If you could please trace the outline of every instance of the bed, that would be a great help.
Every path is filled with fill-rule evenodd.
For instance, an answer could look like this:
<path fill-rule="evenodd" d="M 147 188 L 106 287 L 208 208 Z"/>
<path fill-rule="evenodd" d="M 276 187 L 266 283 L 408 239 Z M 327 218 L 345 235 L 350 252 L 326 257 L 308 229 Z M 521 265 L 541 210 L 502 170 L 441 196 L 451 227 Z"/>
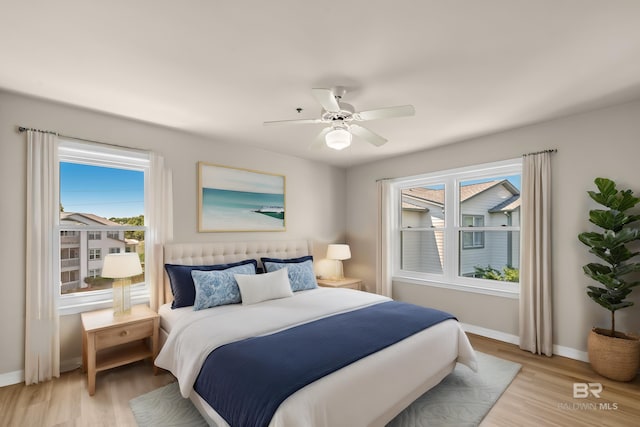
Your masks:
<path fill-rule="evenodd" d="M 384 426 L 413 401 L 448 375 L 459 361 L 476 370 L 475 353 L 456 319 L 447 319 L 358 359 L 303 386 L 278 404 L 267 425 L 276 427 L 295 426 Z M 272 299 L 249 305 L 232 304 L 196 311 L 189 306 L 172 309 L 170 302 L 160 308 L 162 349 L 156 360 L 157 365 L 172 372 L 178 379 L 182 395 L 190 399 L 209 424 L 222 427 L 230 424 L 194 390 L 194 384 L 199 383 L 203 364 L 208 366 L 212 355 L 233 345 L 256 339 L 268 339 L 294 331 L 301 333 L 314 326 L 321 331 L 327 324 L 345 316 L 353 316 L 397 304 L 386 297 L 348 289 L 315 288 L 294 292 L 291 297 Z M 206 265 L 234 263 L 249 259 L 259 261 L 263 258 L 292 259 L 311 255 L 311 244 L 304 240 L 287 241 L 171 244 L 164 247 L 164 264 L 185 265 Z M 171 297 L 170 281 L 165 277 L 162 290 L 169 301 Z M 324 355 L 322 350 L 313 354 Z"/>

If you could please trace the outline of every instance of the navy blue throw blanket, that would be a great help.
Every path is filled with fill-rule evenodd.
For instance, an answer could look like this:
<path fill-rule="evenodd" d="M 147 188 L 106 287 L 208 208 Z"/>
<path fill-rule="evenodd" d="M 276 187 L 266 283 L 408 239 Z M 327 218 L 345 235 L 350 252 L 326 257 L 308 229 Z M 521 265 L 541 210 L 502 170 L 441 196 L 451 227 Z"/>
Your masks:
<path fill-rule="evenodd" d="M 267 426 L 281 403 L 293 393 L 320 378 L 431 326 L 448 319 L 456 319 L 451 314 L 406 303 L 390 301 L 321 319 L 266 336 L 254 337 L 222 346 L 209 353 L 193 388 L 233 427 L 248 427 Z"/>

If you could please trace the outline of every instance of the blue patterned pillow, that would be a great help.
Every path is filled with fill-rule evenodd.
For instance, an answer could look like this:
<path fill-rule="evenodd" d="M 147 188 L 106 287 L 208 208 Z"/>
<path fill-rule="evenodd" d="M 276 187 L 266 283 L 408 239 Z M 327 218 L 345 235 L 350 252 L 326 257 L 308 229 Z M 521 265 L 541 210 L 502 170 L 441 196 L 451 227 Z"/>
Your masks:
<path fill-rule="evenodd" d="M 283 268 L 288 268 L 288 275 L 292 290 L 293 292 L 317 288 L 317 283 L 315 277 L 313 266 L 313 256 L 304 256 L 298 258 L 288 259 L 260 258 L 263 264 L 266 272 L 271 272 L 279 270 Z"/>
<path fill-rule="evenodd" d="M 195 297 L 195 288 L 193 279 L 191 273 L 194 270 L 210 271 L 213 270 L 223 270 L 240 265 L 251 264 L 257 269 L 257 262 L 253 259 L 249 259 L 238 262 L 225 264 L 205 265 L 193 265 L 171 264 L 165 264 L 165 269 L 169 279 L 173 296 L 172 309 L 194 305 Z"/>
<path fill-rule="evenodd" d="M 239 288 L 233 274 L 255 274 L 255 268 L 253 264 L 247 264 L 218 271 L 207 271 L 193 270 L 191 273 L 195 287 L 195 293 L 194 310 L 199 310 L 222 305 L 241 303 L 241 297 Z"/>

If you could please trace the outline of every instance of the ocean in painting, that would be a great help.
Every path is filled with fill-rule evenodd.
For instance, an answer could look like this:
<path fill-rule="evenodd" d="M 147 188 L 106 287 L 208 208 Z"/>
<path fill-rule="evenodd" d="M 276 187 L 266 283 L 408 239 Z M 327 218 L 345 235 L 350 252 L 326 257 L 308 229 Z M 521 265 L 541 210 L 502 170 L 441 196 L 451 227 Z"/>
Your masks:
<path fill-rule="evenodd" d="M 284 194 L 258 193 L 209 188 L 202 188 L 202 229 L 207 230 L 284 230 Z"/>

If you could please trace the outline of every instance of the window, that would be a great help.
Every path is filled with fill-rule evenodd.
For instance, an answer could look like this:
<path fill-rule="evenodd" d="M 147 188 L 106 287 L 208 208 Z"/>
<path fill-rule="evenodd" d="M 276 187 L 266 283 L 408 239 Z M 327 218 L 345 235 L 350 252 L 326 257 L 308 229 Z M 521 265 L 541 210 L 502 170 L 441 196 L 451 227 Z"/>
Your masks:
<path fill-rule="evenodd" d="M 59 147 L 60 189 L 59 245 L 60 263 L 60 310 L 62 314 L 67 314 L 111 306 L 112 295 L 111 286 L 114 280 L 101 277 L 105 254 L 124 252 L 128 250 L 139 253 L 144 270 L 145 213 L 146 183 L 149 173 L 149 155 L 144 152 L 103 145 L 62 140 Z M 144 273 L 132 279 L 132 304 L 148 302 L 148 290 Z"/>
<path fill-rule="evenodd" d="M 484 248 L 484 232 L 478 232 L 475 231 L 471 232 L 462 232 L 462 248 L 465 249 Z M 462 227 L 484 227 L 484 216 L 480 215 L 466 215 L 462 214 Z"/>
<path fill-rule="evenodd" d="M 520 219 L 520 197 L 521 159 L 471 167 L 394 180 L 392 187 L 392 203 L 397 206 L 395 210 L 397 229 L 392 232 L 393 252 L 393 277 L 417 283 L 488 293 L 496 295 L 516 296 L 519 291 Z"/>
<path fill-rule="evenodd" d="M 77 287 L 79 284 L 79 275 L 77 270 L 73 270 L 69 271 L 61 271 L 61 289 L 63 293 L 67 289 L 71 289 Z"/>
<path fill-rule="evenodd" d="M 100 260 L 101 258 L 101 249 L 89 249 L 89 260 Z"/>
<path fill-rule="evenodd" d="M 61 259 L 66 260 L 75 259 L 79 259 L 79 248 L 62 248 L 61 251 Z"/>
<path fill-rule="evenodd" d="M 122 231 L 107 231 L 107 239 L 122 240 L 124 240 L 124 232 Z"/>

